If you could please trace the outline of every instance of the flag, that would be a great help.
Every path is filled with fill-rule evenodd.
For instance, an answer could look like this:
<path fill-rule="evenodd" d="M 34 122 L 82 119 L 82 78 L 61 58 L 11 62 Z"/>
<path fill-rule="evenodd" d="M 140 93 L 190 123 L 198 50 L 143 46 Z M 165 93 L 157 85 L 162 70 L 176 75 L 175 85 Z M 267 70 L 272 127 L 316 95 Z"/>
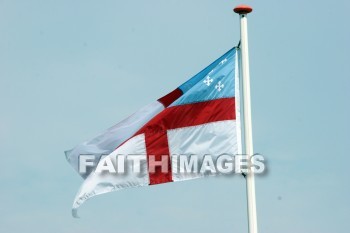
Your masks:
<path fill-rule="evenodd" d="M 170 93 L 141 109 L 126 119 L 105 131 L 94 138 L 80 144 L 71 150 L 65 152 L 67 160 L 80 175 L 85 179 L 73 203 L 72 215 L 77 217 L 77 210 L 79 206 L 91 197 L 101 194 L 131 187 L 139 187 L 193 179 L 207 176 L 202 173 L 196 173 L 186 174 L 178 172 L 177 163 L 172 163 L 177 155 L 210 155 L 215 156 L 223 154 L 237 154 L 241 152 L 241 141 L 239 83 L 238 53 L 237 48 L 233 48 L 196 75 Z M 79 172 L 81 163 L 80 155 L 89 155 L 91 160 L 99 166 L 107 166 L 108 159 L 118 156 L 133 155 L 138 162 L 138 172 L 130 172 L 120 175 L 114 173 L 102 174 L 96 171 L 96 167 L 87 170 L 83 173 Z M 166 161 L 164 170 L 152 169 L 158 161 Z M 126 164 L 126 169 L 135 169 L 135 162 L 133 168 Z M 166 160 L 162 160 L 165 156 Z"/>

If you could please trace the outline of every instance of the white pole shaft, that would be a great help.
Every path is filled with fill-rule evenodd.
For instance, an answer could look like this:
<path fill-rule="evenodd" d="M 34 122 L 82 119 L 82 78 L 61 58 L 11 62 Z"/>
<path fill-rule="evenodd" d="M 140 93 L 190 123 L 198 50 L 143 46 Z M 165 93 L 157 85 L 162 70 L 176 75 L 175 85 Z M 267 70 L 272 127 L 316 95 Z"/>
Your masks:
<path fill-rule="evenodd" d="M 249 61 L 248 46 L 247 18 L 247 14 L 240 14 L 241 36 L 241 62 L 242 68 L 243 90 L 243 100 L 244 122 L 245 153 L 247 156 L 249 168 L 246 178 L 247 203 L 248 211 L 248 221 L 249 233 L 258 233 L 257 222 L 256 202 L 255 191 L 255 185 L 254 174 L 251 169 L 251 165 L 250 160 L 253 153 L 252 123 L 251 114 L 251 106 L 250 83 Z"/>

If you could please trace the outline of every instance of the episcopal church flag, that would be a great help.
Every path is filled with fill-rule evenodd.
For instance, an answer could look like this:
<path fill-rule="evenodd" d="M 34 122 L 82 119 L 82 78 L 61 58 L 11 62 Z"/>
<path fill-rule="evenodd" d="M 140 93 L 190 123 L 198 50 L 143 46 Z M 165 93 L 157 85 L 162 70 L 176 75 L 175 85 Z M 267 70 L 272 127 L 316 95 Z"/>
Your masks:
<path fill-rule="evenodd" d="M 80 175 L 85 179 L 73 203 L 73 215 L 76 215 L 77 208 L 86 200 L 96 195 L 131 187 L 138 187 L 180 181 L 207 176 L 203 173 L 193 173 L 187 174 L 179 173 L 177 165 L 173 162 L 176 155 L 210 155 L 214 157 L 223 154 L 229 154 L 233 155 L 241 153 L 241 136 L 239 102 L 239 82 L 238 53 L 237 48 L 233 48 L 192 78 L 167 95 L 144 107 L 126 119 L 92 139 L 82 143 L 71 150 L 65 152 L 67 160 Z M 132 170 L 122 174 L 97 172 L 96 167 L 82 171 L 80 166 L 83 160 L 79 159 L 83 155 L 87 155 L 90 162 L 84 161 L 86 165 L 94 162 L 98 165 L 107 166 L 107 159 L 113 157 L 113 162 L 118 155 L 118 162 L 123 161 L 123 156 L 133 155 L 133 161 L 139 161 L 138 173 Z M 156 164 L 166 156 L 165 169 L 151 169 L 152 165 Z M 128 165 L 121 170 L 128 170 Z"/>

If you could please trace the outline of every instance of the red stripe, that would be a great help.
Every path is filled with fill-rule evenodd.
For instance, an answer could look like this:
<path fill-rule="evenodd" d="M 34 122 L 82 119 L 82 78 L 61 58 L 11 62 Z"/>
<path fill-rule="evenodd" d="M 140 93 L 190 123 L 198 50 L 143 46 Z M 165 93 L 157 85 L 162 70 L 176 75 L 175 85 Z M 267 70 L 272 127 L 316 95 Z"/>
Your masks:
<path fill-rule="evenodd" d="M 164 107 L 168 107 L 171 104 L 183 94 L 182 90 L 181 90 L 178 88 L 168 94 L 164 96 L 157 100 L 162 103 Z"/>
<path fill-rule="evenodd" d="M 151 155 L 155 157 L 155 161 L 161 161 L 161 157 L 164 155 L 168 156 L 168 169 L 166 173 L 161 171 L 161 167 L 159 166 L 155 167 L 155 172 L 153 173 L 149 173 L 149 177 L 150 185 L 151 185 L 170 182 L 172 181 L 171 163 L 169 154 L 169 150 L 167 134 L 166 132 L 156 132 L 158 133 L 147 132 L 145 135 L 146 146 L 147 150 L 147 156 L 149 157 Z M 149 169 L 152 165 L 148 159 L 148 167 Z"/>
<path fill-rule="evenodd" d="M 235 108 L 235 98 L 223 98 L 204 102 L 182 105 L 170 107 L 165 109 L 160 113 L 156 116 L 144 126 L 134 135 L 136 135 L 151 131 L 154 132 L 165 132 L 170 129 L 173 129 L 198 125 L 218 121 L 228 120 L 232 120 L 236 119 Z"/>
<path fill-rule="evenodd" d="M 236 119 L 235 108 L 235 98 L 224 98 L 204 102 L 182 105 L 170 107 L 165 109 L 139 130 L 135 135 L 144 133 L 146 142 L 147 156 L 151 155 L 155 156 L 156 161 L 160 161 L 163 154 L 169 156 L 168 172 L 164 173 L 160 172 L 160 167 L 157 167 L 155 173 L 149 175 L 151 185 L 156 184 L 164 183 L 172 181 L 171 160 L 169 155 L 169 151 L 167 135 L 167 130 L 172 129 L 194 126 L 213 122 L 227 120 L 232 120 Z"/>

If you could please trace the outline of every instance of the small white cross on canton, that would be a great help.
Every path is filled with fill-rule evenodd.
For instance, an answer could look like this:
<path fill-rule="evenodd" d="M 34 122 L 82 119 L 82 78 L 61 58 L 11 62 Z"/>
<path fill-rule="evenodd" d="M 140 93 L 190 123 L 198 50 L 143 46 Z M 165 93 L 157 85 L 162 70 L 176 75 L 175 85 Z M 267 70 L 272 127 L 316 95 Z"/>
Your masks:
<path fill-rule="evenodd" d="M 208 86 L 210 86 L 213 81 L 213 79 L 211 79 L 208 75 L 207 77 L 203 82 Z"/>
<path fill-rule="evenodd" d="M 220 65 L 222 65 L 227 62 L 227 59 L 226 58 L 220 62 Z"/>
<path fill-rule="evenodd" d="M 219 92 L 224 88 L 224 84 L 222 84 L 220 80 L 216 86 L 215 85 L 215 90 L 216 88 Z"/>

